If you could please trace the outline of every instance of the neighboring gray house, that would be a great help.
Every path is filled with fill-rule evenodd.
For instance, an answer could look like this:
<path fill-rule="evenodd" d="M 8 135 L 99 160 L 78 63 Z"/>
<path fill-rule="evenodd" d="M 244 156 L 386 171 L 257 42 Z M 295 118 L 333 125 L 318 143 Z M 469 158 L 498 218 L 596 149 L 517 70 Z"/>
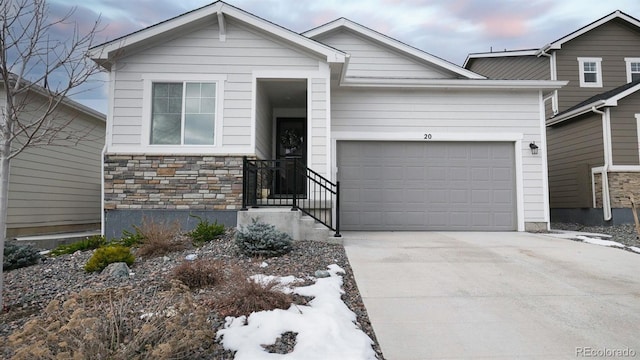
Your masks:
<path fill-rule="evenodd" d="M 335 227 L 339 215 L 342 230 L 504 230 L 547 229 L 549 222 L 542 92 L 560 88 L 562 82 L 533 80 L 495 81 L 464 69 L 346 19 L 339 19 L 301 34 L 293 32 L 223 2 L 217 2 L 93 48 L 93 59 L 110 72 L 106 154 L 104 158 L 104 196 L 106 236 L 111 237 L 144 216 L 185 219 L 192 212 L 235 224 L 238 211 L 251 206 L 290 205 L 294 197 L 313 214 L 330 213 L 328 226 Z M 340 202 L 314 180 L 317 175 L 333 183 L 340 180 Z M 535 142 L 543 151 L 532 155 L 529 144 Z M 266 174 L 258 168 L 272 163 Z"/>
<path fill-rule="evenodd" d="M 569 81 L 567 86 L 545 94 L 549 171 L 549 182 L 551 217 L 553 221 L 592 223 L 632 221 L 629 196 L 640 200 L 640 91 L 640 21 L 620 11 L 616 11 L 588 25 L 538 49 L 490 53 L 470 54 L 463 67 L 495 79 L 544 79 Z"/>
<path fill-rule="evenodd" d="M 101 229 L 101 155 L 104 147 L 105 125 L 105 115 L 69 99 L 64 99 L 54 116 L 54 125 L 69 124 L 67 130 L 77 130 L 85 139 L 77 144 L 59 142 L 55 145 L 47 145 L 28 148 L 11 160 L 7 222 L 7 238 Z M 20 115 L 25 117 L 35 115 L 41 103 L 48 100 L 37 92 L 31 91 L 25 96 L 29 96 L 29 108 L 25 108 Z M 4 106 L 4 87 L 0 87 L 0 107 Z"/>

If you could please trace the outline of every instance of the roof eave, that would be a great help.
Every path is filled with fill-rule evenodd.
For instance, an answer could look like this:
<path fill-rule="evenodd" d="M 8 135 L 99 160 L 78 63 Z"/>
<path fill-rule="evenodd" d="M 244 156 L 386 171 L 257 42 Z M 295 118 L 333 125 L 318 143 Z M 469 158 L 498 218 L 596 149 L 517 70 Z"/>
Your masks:
<path fill-rule="evenodd" d="M 359 24 L 344 18 L 340 18 L 333 21 L 302 33 L 301 35 L 311 38 L 316 37 L 343 27 L 372 39 L 388 47 L 398 50 L 423 61 L 431 63 L 451 72 L 470 79 L 487 79 L 484 76 L 463 68 L 413 47 Z"/>
<path fill-rule="evenodd" d="M 347 77 L 341 82 L 340 86 L 357 87 L 394 87 L 417 88 L 449 88 L 472 89 L 499 89 L 522 90 L 547 90 L 558 89 L 566 85 L 568 81 L 534 80 L 501 80 L 479 79 L 430 79 L 388 78 L 361 78 Z"/>
<path fill-rule="evenodd" d="M 195 21 L 211 16 L 227 15 L 251 25 L 265 30 L 270 33 L 325 57 L 328 63 L 343 63 L 345 59 L 345 53 L 288 30 L 220 1 L 214 3 L 191 12 L 186 13 L 139 31 L 94 47 L 89 50 L 89 55 L 92 59 L 107 69 L 107 64 L 115 56 L 117 51 L 123 48 L 138 45 L 149 39 Z"/>
<path fill-rule="evenodd" d="M 552 118 L 547 121 L 546 125 L 549 126 L 555 125 L 562 122 L 566 121 L 570 119 L 587 113 L 593 111 L 593 109 L 598 109 L 605 106 L 612 106 L 605 100 L 598 100 L 571 111 L 558 116 Z"/>

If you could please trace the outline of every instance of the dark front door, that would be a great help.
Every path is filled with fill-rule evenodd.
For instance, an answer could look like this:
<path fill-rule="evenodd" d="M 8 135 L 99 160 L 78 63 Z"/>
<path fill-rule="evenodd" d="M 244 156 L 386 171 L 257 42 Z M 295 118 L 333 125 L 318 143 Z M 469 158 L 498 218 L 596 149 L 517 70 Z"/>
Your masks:
<path fill-rule="evenodd" d="M 306 193 L 305 184 L 305 175 L 301 168 L 306 165 L 307 159 L 306 151 L 307 147 L 306 136 L 306 119 L 302 118 L 278 118 L 276 122 L 276 158 L 280 164 L 280 170 L 276 177 L 275 188 L 274 195 L 281 195 L 304 194 Z"/>

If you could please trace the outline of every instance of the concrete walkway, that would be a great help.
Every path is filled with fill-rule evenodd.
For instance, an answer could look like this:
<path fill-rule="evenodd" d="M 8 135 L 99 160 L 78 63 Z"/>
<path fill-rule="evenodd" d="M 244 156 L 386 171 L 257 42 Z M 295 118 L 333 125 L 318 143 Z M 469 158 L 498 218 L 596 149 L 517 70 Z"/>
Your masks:
<path fill-rule="evenodd" d="M 574 359 L 583 357 L 622 358 L 626 354 L 640 359 L 640 255 L 617 249 L 526 233 L 370 232 L 345 232 L 344 245 L 375 332 L 387 360 L 424 359 Z"/>

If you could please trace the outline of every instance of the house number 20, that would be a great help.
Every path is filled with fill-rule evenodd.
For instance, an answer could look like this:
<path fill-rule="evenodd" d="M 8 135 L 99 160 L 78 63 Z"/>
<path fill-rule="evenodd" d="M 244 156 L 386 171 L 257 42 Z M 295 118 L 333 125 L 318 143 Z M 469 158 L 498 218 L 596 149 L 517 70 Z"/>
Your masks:
<path fill-rule="evenodd" d="M 432 134 L 428 133 L 425 133 L 424 135 L 424 139 L 427 140 L 431 140 L 432 138 Z"/>

